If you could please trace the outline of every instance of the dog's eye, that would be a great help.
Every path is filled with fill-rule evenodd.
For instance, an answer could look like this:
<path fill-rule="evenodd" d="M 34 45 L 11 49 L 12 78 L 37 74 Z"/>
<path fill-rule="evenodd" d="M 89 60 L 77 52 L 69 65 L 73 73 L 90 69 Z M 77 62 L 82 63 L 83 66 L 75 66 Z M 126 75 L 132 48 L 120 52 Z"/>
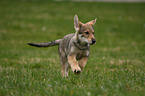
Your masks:
<path fill-rule="evenodd" d="M 89 33 L 90 32 L 86 32 L 84 33 L 88 35 Z"/>

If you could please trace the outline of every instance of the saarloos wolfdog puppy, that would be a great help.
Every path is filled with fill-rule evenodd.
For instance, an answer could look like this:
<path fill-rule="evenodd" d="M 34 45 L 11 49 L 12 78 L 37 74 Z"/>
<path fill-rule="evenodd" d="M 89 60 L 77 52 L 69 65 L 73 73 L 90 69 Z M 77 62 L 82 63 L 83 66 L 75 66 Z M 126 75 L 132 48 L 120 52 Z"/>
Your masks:
<path fill-rule="evenodd" d="M 69 34 L 65 36 L 61 39 L 60 39 L 53 41 L 45 43 L 28 43 L 29 45 L 37 47 L 48 47 L 52 46 L 59 45 L 60 65 L 61 63 L 61 73 L 62 77 L 66 77 L 68 76 L 68 72 L 70 68 L 71 68 L 75 75 L 76 74 L 80 74 L 84 68 L 87 62 L 89 56 L 90 50 L 90 45 L 92 45 L 96 43 L 96 40 L 94 36 L 94 31 L 93 27 L 96 21 L 96 19 L 88 22 L 84 24 L 85 23 L 80 22 L 77 15 L 75 15 L 74 18 L 74 27 L 76 31 L 74 34 Z"/>

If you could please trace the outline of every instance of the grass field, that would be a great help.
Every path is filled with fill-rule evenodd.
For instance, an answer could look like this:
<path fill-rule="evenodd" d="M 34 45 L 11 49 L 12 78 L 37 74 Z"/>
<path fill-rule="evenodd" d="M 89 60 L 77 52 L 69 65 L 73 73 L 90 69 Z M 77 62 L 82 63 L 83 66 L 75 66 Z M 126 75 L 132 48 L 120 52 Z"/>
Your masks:
<path fill-rule="evenodd" d="M 80 2 L 49 2 L 44 0 L 43 2 L 37 1 L 4 1 L 0 1 L 0 96 L 145 96 L 145 11 L 145 3 L 120 3 Z M 82 74 L 78 75 L 74 75 L 72 71 L 70 70 L 68 78 L 61 78 L 60 72 L 60 68 L 59 57 L 57 50 L 58 50 L 57 46 L 48 48 L 37 48 L 29 46 L 25 43 L 30 42 L 43 42 L 52 41 L 56 39 L 61 38 L 67 34 L 75 32 L 73 26 L 73 17 L 76 13 L 82 22 L 86 22 L 91 20 L 97 17 L 98 19 L 94 28 L 97 41 L 96 45 L 91 46 L 90 57 L 86 66 Z"/>

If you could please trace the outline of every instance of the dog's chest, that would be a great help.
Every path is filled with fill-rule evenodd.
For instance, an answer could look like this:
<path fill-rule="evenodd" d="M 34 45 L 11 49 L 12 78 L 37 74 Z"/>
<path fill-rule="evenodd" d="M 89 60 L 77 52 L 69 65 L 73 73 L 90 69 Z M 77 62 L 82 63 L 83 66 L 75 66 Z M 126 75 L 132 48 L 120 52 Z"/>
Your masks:
<path fill-rule="evenodd" d="M 88 57 L 89 55 L 89 50 L 87 50 L 83 51 L 85 50 L 81 51 L 83 50 L 76 52 L 76 59 L 79 60 L 83 57 Z"/>

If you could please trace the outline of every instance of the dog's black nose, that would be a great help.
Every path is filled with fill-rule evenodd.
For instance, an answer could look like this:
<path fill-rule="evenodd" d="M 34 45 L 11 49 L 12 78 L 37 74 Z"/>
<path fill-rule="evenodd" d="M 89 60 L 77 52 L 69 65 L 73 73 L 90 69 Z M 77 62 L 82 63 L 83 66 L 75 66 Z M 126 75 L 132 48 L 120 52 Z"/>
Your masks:
<path fill-rule="evenodd" d="M 92 44 L 93 44 L 97 41 L 95 39 L 92 39 Z"/>

